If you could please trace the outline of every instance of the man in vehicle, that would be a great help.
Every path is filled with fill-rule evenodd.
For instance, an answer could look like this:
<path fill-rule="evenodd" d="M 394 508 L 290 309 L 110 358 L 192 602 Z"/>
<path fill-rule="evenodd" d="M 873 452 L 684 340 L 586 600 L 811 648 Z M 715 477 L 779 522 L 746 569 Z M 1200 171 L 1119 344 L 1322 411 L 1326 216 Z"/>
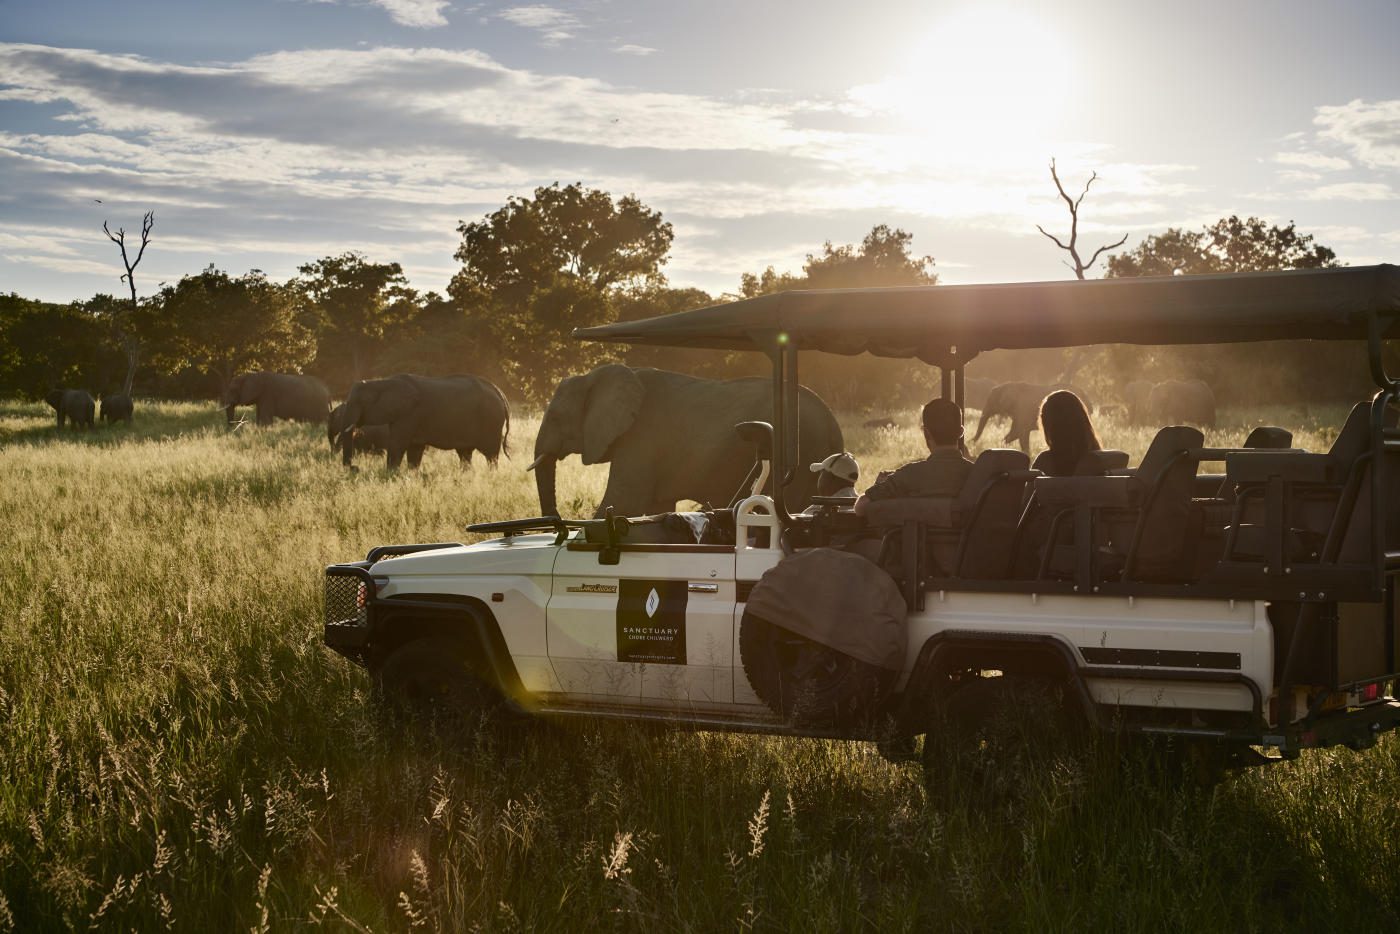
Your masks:
<path fill-rule="evenodd" d="M 957 496 L 972 467 L 972 462 L 964 455 L 962 442 L 964 430 L 961 410 L 952 400 L 939 398 L 926 403 L 922 411 L 923 436 L 930 453 L 926 459 L 907 464 L 892 472 L 883 472 L 872 486 L 855 502 L 855 513 L 864 516 L 871 502 L 886 499 L 918 497 Z"/>
<path fill-rule="evenodd" d="M 859 464 L 850 452 L 842 452 L 830 455 L 820 462 L 809 465 L 809 470 L 817 475 L 817 495 L 832 497 L 849 497 L 853 499 L 857 496 L 854 485 L 859 479 Z"/>

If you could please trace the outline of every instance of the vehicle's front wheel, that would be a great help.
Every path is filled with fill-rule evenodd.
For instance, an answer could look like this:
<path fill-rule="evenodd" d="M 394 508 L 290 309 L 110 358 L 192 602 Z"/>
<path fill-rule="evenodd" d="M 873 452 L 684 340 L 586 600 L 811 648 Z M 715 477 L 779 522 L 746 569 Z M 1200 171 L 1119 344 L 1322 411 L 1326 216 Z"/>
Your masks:
<path fill-rule="evenodd" d="M 376 692 L 391 709 L 413 716 L 461 720 L 482 715 L 502 705 L 500 694 L 480 678 L 470 664 L 465 647 L 460 642 L 445 637 L 431 636 L 412 640 L 393 650 L 373 674 Z"/>

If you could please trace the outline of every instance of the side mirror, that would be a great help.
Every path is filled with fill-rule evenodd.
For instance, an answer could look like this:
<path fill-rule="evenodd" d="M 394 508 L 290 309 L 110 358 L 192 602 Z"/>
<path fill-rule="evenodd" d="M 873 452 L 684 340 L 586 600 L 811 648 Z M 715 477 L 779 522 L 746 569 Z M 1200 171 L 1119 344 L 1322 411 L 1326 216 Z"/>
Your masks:
<path fill-rule="evenodd" d="M 756 446 L 759 460 L 771 460 L 774 443 L 774 429 L 770 423 L 763 421 L 748 421 L 735 424 L 735 430 L 740 439 Z"/>

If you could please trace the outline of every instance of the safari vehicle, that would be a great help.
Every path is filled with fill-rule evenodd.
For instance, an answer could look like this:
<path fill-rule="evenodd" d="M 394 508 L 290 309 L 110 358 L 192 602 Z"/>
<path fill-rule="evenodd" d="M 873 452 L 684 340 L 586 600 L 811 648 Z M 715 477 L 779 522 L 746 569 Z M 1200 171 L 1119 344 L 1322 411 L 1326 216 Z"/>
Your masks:
<path fill-rule="evenodd" d="M 903 741 L 933 729 L 942 710 L 975 711 L 1027 684 L 1050 686 L 1072 714 L 1097 727 L 1184 737 L 1266 760 L 1251 747 L 1273 748 L 1288 758 L 1311 746 L 1367 746 L 1400 723 L 1400 705 L 1389 693 L 1400 667 L 1396 576 L 1400 574 L 1400 439 L 1394 417 L 1399 382 L 1385 370 L 1385 341 L 1400 336 L 1400 267 L 1379 266 L 1276 273 L 996 285 L 786 292 L 678 314 L 577 331 L 580 339 L 663 346 L 762 351 L 772 363 L 773 421 L 739 428 L 755 443 L 761 467 L 748 494 L 728 507 L 669 517 L 528 518 L 469 527 L 494 537 L 474 544 L 381 545 L 360 561 L 326 569 L 325 643 L 369 669 L 382 688 L 424 701 L 504 705 L 533 714 L 664 721 L 704 729 Z M 1166 426 L 1135 470 L 1108 451 L 1093 476 L 1039 477 L 1019 451 L 984 451 L 959 498 L 886 502 L 869 523 L 833 500 L 811 514 L 789 514 L 783 488 L 798 468 L 828 452 L 798 451 L 795 434 L 799 351 L 920 359 L 941 369 L 942 395 L 962 404 L 965 365 L 981 351 L 1094 344 L 1223 343 L 1280 339 L 1364 341 L 1377 392 L 1356 406 L 1330 451 L 1206 447 L 1195 428 Z M 1044 718 L 1052 712 L 1027 702 L 1024 716 Z"/>

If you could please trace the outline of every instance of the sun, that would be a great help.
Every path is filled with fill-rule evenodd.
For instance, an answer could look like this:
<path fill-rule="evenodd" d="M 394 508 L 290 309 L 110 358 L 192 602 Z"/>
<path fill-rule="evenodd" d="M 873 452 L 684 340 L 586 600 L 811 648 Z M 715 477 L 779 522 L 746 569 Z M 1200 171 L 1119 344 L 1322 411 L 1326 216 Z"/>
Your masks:
<path fill-rule="evenodd" d="M 935 145 L 945 152 L 950 148 L 963 152 L 971 161 L 999 160 L 1007 146 L 1022 150 L 1045 143 L 1075 104 L 1075 51 L 1065 42 L 1058 28 L 1013 6 L 979 4 L 961 9 L 933 22 L 887 79 L 852 91 L 852 98 L 874 110 L 885 112 L 899 120 L 915 145 Z"/>

